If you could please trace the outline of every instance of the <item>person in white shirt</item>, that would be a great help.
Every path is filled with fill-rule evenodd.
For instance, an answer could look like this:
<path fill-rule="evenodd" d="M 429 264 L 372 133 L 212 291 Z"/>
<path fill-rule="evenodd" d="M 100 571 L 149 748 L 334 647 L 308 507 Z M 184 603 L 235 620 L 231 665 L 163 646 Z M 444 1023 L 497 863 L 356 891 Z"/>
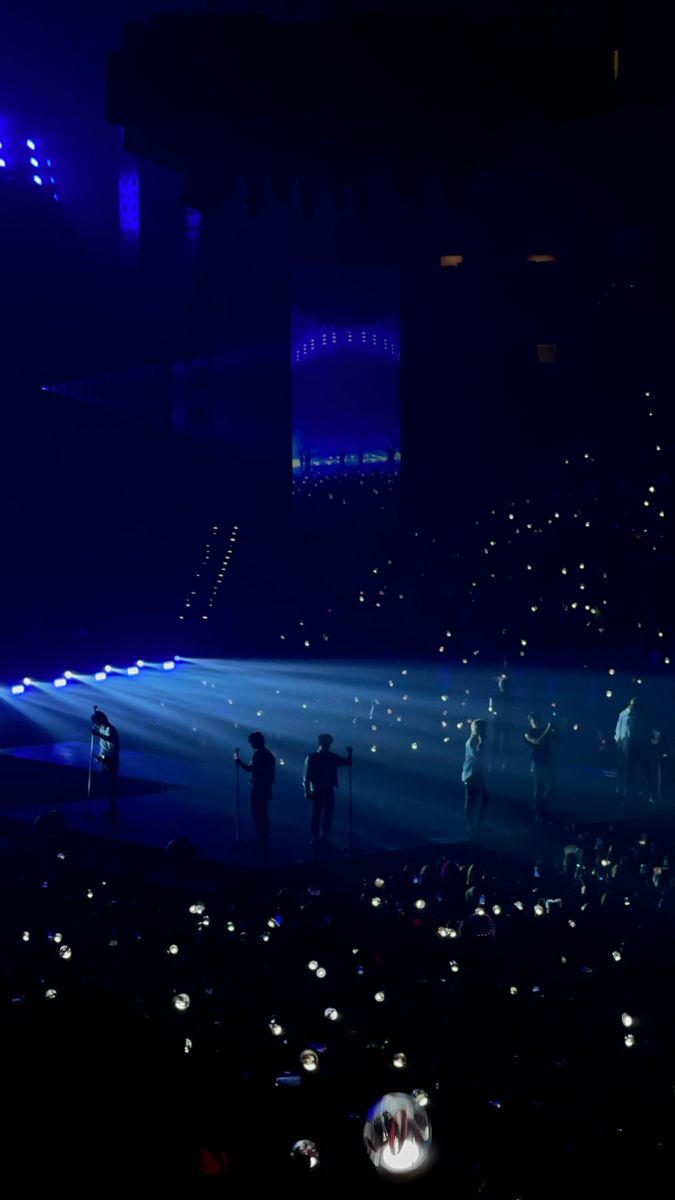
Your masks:
<path fill-rule="evenodd" d="M 465 813 L 469 832 L 474 833 L 483 822 L 488 799 L 488 794 L 485 781 L 486 761 L 485 751 L 487 732 L 487 722 L 481 719 L 473 719 L 470 724 L 471 733 L 465 744 L 465 757 L 461 777 L 465 790 Z"/>
<path fill-rule="evenodd" d="M 631 799 L 634 792 L 637 770 L 641 772 L 647 784 L 649 804 L 655 803 L 654 756 L 652 750 L 652 743 L 641 700 L 634 696 L 620 713 L 617 722 L 614 738 L 616 744 L 618 765 L 617 778 L 617 792 L 623 801 Z"/>

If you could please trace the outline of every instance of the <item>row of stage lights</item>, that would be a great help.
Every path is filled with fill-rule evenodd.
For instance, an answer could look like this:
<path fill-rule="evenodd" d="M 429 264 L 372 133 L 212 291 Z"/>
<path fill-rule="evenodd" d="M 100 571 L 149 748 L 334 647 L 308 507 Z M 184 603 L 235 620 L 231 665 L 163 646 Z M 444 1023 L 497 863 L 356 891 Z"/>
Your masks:
<path fill-rule="evenodd" d="M 360 342 L 351 329 L 337 331 L 331 329 L 330 340 L 327 332 L 307 338 L 295 348 L 295 362 L 299 363 L 302 357 L 312 353 L 317 349 L 326 349 L 337 346 L 339 340 L 349 347 L 358 346 L 370 346 L 374 348 L 382 348 L 400 360 L 400 356 L 391 337 L 380 335 L 379 344 L 377 332 L 360 330 Z"/>
<path fill-rule="evenodd" d="M 177 663 L 181 660 L 180 656 L 174 656 L 174 658 L 160 663 L 147 663 L 139 658 L 134 665 L 124 668 L 119 668 L 108 664 L 100 671 L 94 673 L 93 678 L 96 682 L 103 682 L 112 674 L 128 676 L 138 676 L 143 668 L 159 669 L 165 671 L 170 671 L 175 669 Z M 57 677 L 52 680 L 52 687 L 59 689 L 65 687 L 72 681 L 79 682 L 85 682 L 93 677 L 81 675 L 70 671 L 65 671 L 62 676 Z M 22 695 L 31 687 L 36 686 L 36 682 L 29 677 L 24 677 L 21 682 L 10 687 L 10 693 L 15 696 Z"/>

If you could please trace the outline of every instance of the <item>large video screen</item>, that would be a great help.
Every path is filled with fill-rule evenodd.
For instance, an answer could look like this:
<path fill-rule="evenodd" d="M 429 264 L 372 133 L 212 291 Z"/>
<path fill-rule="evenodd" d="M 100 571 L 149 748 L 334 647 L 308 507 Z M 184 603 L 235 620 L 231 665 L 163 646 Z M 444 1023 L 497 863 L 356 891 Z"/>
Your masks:
<path fill-rule="evenodd" d="M 400 461 L 400 357 L 399 280 L 396 271 L 346 267 L 298 267 L 293 270 L 291 284 L 292 302 L 291 345 L 293 422 L 293 471 L 295 477 L 381 471 L 396 472 Z"/>

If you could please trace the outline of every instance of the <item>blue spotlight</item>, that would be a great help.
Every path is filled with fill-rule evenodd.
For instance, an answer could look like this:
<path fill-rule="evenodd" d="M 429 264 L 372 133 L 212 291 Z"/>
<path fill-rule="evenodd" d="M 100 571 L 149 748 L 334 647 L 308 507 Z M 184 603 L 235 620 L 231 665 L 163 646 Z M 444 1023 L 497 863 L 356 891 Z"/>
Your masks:
<path fill-rule="evenodd" d="M 162 664 L 164 670 L 166 671 L 175 669 L 176 662 L 172 660 L 166 661 Z"/>
<path fill-rule="evenodd" d="M 56 688 L 61 688 L 66 686 L 68 681 L 65 677 L 59 677 L 53 680 L 53 686 Z"/>
<path fill-rule="evenodd" d="M 42 179 L 39 175 L 35 174 L 34 176 L 33 174 L 33 180 L 38 186 L 42 186 L 42 182 L 43 183 Z"/>
<path fill-rule="evenodd" d="M 30 165 L 31 165 L 36 168 L 40 165 L 38 161 L 35 157 L 31 157 L 29 161 L 30 161 Z"/>
<path fill-rule="evenodd" d="M 31 678 L 29 677 L 24 677 L 22 681 L 23 685 L 27 687 L 31 686 L 32 682 Z"/>
<path fill-rule="evenodd" d="M 11 687 L 11 693 L 14 695 L 20 695 L 24 693 L 26 689 L 23 684 L 19 684 Z"/>
<path fill-rule="evenodd" d="M 70 671 L 65 671 L 64 674 L 64 678 L 69 681 L 70 680 L 74 677 L 72 672 Z"/>
<path fill-rule="evenodd" d="M 94 677 L 96 681 L 103 681 L 107 679 L 107 675 L 105 671 L 96 672 Z"/>
<path fill-rule="evenodd" d="M 0 158 L 0 168 L 3 168 L 7 166 L 6 161 L 4 158 Z"/>
<path fill-rule="evenodd" d="M 33 151 L 36 149 L 36 145 L 34 141 L 30 139 L 26 139 L 26 145 L 29 149 Z"/>
<path fill-rule="evenodd" d="M 113 671 L 113 667 L 110 665 L 106 665 L 104 668 L 104 673 L 109 674 Z"/>
<path fill-rule="evenodd" d="M 132 676 L 139 674 L 139 666 L 130 666 L 127 670 L 127 675 Z"/>
<path fill-rule="evenodd" d="M 142 668 L 146 665 L 145 664 L 144 660 L 137 660 L 136 665 L 138 668 Z"/>

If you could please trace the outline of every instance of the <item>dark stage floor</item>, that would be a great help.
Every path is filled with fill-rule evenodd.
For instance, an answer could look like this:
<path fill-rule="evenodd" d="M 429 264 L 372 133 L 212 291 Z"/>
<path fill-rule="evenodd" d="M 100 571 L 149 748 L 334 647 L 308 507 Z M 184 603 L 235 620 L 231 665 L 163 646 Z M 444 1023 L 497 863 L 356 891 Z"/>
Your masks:
<path fill-rule="evenodd" d="M 145 669 L 136 677 L 117 674 L 98 684 L 86 676 L 57 691 L 47 684 L 14 699 L 4 727 L 14 743 L 0 749 L 0 781 L 3 815 L 25 821 L 56 807 L 75 829 L 154 848 L 185 834 L 205 858 L 275 867 L 309 861 L 318 854 L 309 844 L 309 807 L 301 787 L 303 759 L 324 729 L 334 734 L 338 753 L 349 743 L 355 750 L 353 782 L 355 844 L 364 853 L 432 849 L 467 841 L 460 772 L 467 717 L 484 714 L 491 684 L 488 675 L 462 675 L 422 664 L 395 670 L 380 663 L 301 663 L 181 662 L 173 672 Z M 554 680 L 554 711 L 563 712 L 557 800 L 551 810 L 555 825 L 653 818 L 653 810 L 639 797 L 629 812 L 618 805 L 611 746 L 601 753 L 589 714 L 595 700 L 587 676 L 580 695 L 573 677 Z M 271 844 L 266 856 L 235 846 L 235 746 L 246 747 L 247 733 L 262 728 L 278 761 L 276 786 L 270 810 Z M 514 855 L 528 854 L 546 831 L 532 826 L 527 748 L 518 727 L 510 747 L 508 769 L 490 774 L 490 803 L 481 840 Z M 87 804 L 88 718 L 94 703 L 105 708 L 121 736 L 120 819 L 114 828 L 106 823 L 101 775 L 95 774 L 92 802 Z M 319 854 L 337 858 L 348 843 L 347 778 L 344 772 L 329 847 Z M 551 679 L 523 673 L 518 685 L 523 711 L 552 689 Z M 241 837 L 253 836 L 248 806 L 248 777 L 241 775 Z M 605 722 L 613 728 L 616 704 Z M 665 793 L 661 811 L 669 811 Z"/>

